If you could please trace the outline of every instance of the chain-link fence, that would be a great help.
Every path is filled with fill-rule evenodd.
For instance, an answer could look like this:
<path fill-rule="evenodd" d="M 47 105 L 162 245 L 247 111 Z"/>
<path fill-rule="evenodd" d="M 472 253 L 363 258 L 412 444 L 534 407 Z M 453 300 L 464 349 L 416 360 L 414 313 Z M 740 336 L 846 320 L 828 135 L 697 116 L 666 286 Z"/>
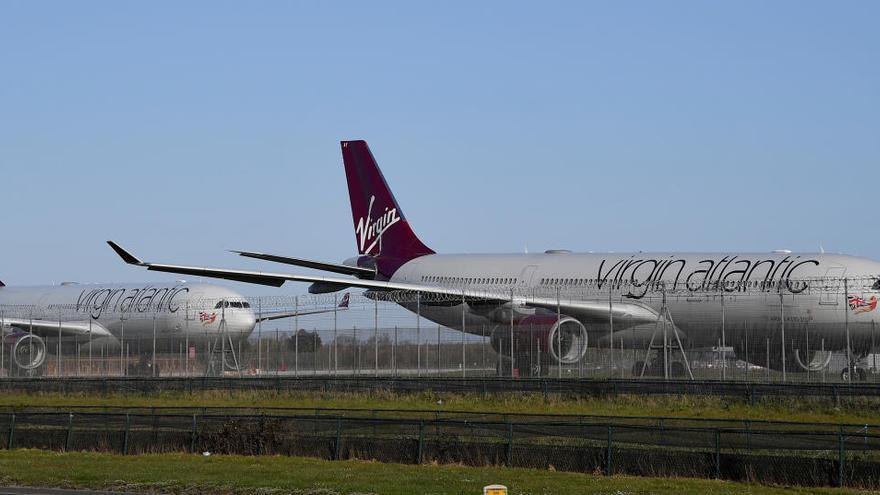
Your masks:
<path fill-rule="evenodd" d="M 97 451 L 127 454 L 165 452 L 202 452 L 255 455 L 296 455 L 338 460 L 351 458 L 403 463 L 454 463 L 479 466 L 500 465 L 593 473 L 701 477 L 809 486 L 837 485 L 870 488 L 880 487 L 880 425 L 845 425 L 760 421 L 716 420 L 669 418 L 535 415 L 422 411 L 306 409 L 242 410 L 212 408 L 134 409 L 97 412 L 83 408 L 60 410 L 28 408 L 0 414 L 0 447 L 77 451 Z"/>
<path fill-rule="evenodd" d="M 464 286 L 454 295 L 455 281 L 445 282 L 450 293 L 439 295 L 404 291 L 317 295 L 252 297 L 245 300 L 191 300 L 179 305 L 131 305 L 125 310 L 98 296 L 87 295 L 79 304 L 0 306 L 0 325 L 4 330 L 4 345 L 0 347 L 0 376 L 268 376 L 481 377 L 485 376 L 620 379 L 647 378 L 819 383 L 878 380 L 877 285 L 875 279 L 813 279 L 739 283 L 665 284 L 577 279 L 541 280 L 539 288 L 500 285 L 473 291 Z"/>

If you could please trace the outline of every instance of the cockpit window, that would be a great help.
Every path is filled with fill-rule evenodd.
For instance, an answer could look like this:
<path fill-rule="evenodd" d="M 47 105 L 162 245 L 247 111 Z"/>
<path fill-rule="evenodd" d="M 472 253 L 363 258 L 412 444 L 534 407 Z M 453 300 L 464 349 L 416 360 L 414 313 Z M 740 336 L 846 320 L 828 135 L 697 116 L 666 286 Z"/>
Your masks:
<path fill-rule="evenodd" d="M 872 286 L 872 290 L 880 290 L 880 279 L 876 279 Z"/>
<path fill-rule="evenodd" d="M 215 309 L 226 308 L 250 308 L 250 304 L 248 302 L 230 301 L 222 300 L 215 305 Z"/>

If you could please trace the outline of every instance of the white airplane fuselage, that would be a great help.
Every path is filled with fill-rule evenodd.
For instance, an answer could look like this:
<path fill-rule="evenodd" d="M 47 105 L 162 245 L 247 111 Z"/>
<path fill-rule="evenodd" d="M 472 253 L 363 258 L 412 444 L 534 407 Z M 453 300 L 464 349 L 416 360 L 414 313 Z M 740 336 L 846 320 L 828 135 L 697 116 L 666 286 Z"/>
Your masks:
<path fill-rule="evenodd" d="M 118 345 L 119 341 L 152 340 L 155 333 L 157 339 L 197 342 L 215 339 L 221 328 L 221 321 L 225 319 L 225 333 L 235 340 L 247 338 L 255 327 L 255 316 L 243 296 L 227 288 L 215 285 L 179 282 L 171 284 L 152 283 L 132 284 L 65 284 L 58 286 L 0 287 L 0 322 L 8 334 L 10 330 L 8 322 L 12 319 L 91 323 L 96 328 L 106 329 L 112 336 L 101 334 L 96 331 L 94 337 L 106 339 L 109 346 Z M 83 345 L 89 337 L 78 335 L 76 341 Z M 27 331 L 27 326 L 17 325 L 18 331 Z M 45 336 L 51 340 L 53 335 L 50 330 Z"/>
<path fill-rule="evenodd" d="M 854 341 L 866 343 L 877 322 L 876 299 L 880 294 L 874 284 L 880 271 L 880 262 L 848 255 L 796 253 L 734 253 L 613 253 L 595 254 L 558 252 L 547 254 L 475 255 L 425 255 L 403 264 L 390 279 L 395 282 L 427 284 L 451 288 L 513 290 L 515 296 L 525 293 L 563 300 L 598 300 L 642 305 L 659 314 L 665 291 L 667 306 L 676 326 L 693 346 L 715 346 L 721 338 L 722 313 L 729 343 L 750 331 L 762 336 L 779 334 L 784 319 L 790 338 L 798 337 L 796 332 L 807 330 L 814 339 L 825 339 L 826 347 L 840 349 L 846 325 Z M 462 306 L 424 304 L 419 308 L 422 315 L 441 324 L 478 335 L 503 325 L 494 312 L 482 313 L 479 308 L 467 308 L 462 326 Z M 649 339 L 651 322 L 617 317 L 613 322 L 615 344 Z M 609 322 L 585 322 L 600 344 L 607 345 Z"/>

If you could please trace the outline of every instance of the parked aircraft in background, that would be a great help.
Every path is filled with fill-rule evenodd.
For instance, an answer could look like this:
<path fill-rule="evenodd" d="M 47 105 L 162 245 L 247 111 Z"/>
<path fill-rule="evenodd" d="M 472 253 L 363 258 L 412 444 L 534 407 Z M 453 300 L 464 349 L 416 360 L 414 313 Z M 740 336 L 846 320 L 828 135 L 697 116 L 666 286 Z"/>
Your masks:
<path fill-rule="evenodd" d="M 65 283 L 58 286 L 8 287 L 0 281 L 0 329 L 10 365 L 19 371 L 35 371 L 45 364 L 47 353 L 74 347 L 102 348 L 108 351 L 119 350 L 121 341 L 136 345 L 143 350 L 151 350 L 154 337 L 174 348 L 185 340 L 193 344 L 216 340 L 221 333 L 232 343 L 249 338 L 257 322 L 334 311 L 330 309 L 256 314 L 248 301 L 235 291 L 217 285 L 177 282 L 170 284 L 87 284 Z M 347 307 L 349 298 L 345 295 L 340 306 Z"/>
<path fill-rule="evenodd" d="M 364 288 L 375 297 L 389 297 L 389 293 L 416 295 L 421 299 L 400 297 L 401 305 L 445 326 L 480 335 L 491 335 L 493 345 L 503 356 L 510 356 L 510 368 L 525 374 L 539 370 L 529 370 L 524 352 L 538 348 L 550 363 L 569 365 L 583 360 L 588 344 L 606 348 L 620 342 L 646 344 L 655 336 L 657 323 L 665 313 L 674 315 L 675 336 L 692 349 L 716 347 L 721 339 L 722 320 L 726 320 L 726 338 L 740 359 L 776 369 L 817 371 L 828 366 L 831 351 L 847 351 L 852 363 L 840 372 L 847 378 L 857 358 L 871 352 L 870 334 L 877 319 L 880 262 L 846 255 L 776 251 L 769 253 L 575 253 L 555 249 L 541 254 L 441 255 L 426 246 L 414 233 L 364 141 L 342 141 L 341 146 L 348 185 L 358 256 L 337 264 L 238 250 L 241 256 L 316 269 L 347 276 L 315 276 L 163 264 L 143 262 L 110 241 L 111 245 L 127 263 L 158 271 L 227 279 L 278 287 L 288 281 L 309 282 L 312 293 L 335 292 L 348 287 Z M 788 338 L 782 341 L 781 323 L 789 326 Z M 720 308 L 726 296 L 729 306 L 725 311 Z M 814 345 L 822 339 L 823 350 Z"/>

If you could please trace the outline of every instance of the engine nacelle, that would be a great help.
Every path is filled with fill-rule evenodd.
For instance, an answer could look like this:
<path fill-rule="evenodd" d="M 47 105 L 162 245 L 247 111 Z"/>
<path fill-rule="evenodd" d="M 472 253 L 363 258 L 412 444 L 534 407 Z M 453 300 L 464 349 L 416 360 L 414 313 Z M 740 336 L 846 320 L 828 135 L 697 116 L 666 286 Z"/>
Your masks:
<path fill-rule="evenodd" d="M 47 348 L 45 340 L 37 335 L 26 334 L 15 335 L 16 339 L 11 348 L 10 353 L 14 363 L 19 369 L 27 371 L 35 370 L 44 364 L 47 354 Z"/>
<path fill-rule="evenodd" d="M 586 353 L 588 339 L 585 326 L 575 318 L 563 315 L 559 317 L 553 314 L 534 314 L 521 319 L 515 322 L 512 334 L 512 354 L 518 355 L 539 353 L 550 358 L 554 362 L 560 364 L 574 364 L 580 361 Z M 511 332 L 509 327 L 497 327 L 492 335 L 491 344 L 494 350 L 503 355 L 511 354 Z"/>
<path fill-rule="evenodd" d="M 746 349 L 741 345 L 734 345 L 734 350 L 737 358 L 758 366 L 767 367 L 775 371 L 780 371 L 784 369 L 791 372 L 805 371 L 810 372 L 818 372 L 826 369 L 829 365 L 833 356 L 833 352 L 814 349 L 804 349 L 794 345 L 785 348 L 785 366 L 783 366 L 781 340 L 777 337 L 770 339 L 769 346 L 764 343 Z M 822 338 L 818 336 L 810 339 L 816 343 Z"/>
<path fill-rule="evenodd" d="M 793 353 L 794 359 L 798 366 L 803 370 L 809 372 L 818 372 L 827 368 L 833 356 L 833 353 L 829 351 L 812 350 L 801 353 L 799 349 L 794 349 Z"/>

